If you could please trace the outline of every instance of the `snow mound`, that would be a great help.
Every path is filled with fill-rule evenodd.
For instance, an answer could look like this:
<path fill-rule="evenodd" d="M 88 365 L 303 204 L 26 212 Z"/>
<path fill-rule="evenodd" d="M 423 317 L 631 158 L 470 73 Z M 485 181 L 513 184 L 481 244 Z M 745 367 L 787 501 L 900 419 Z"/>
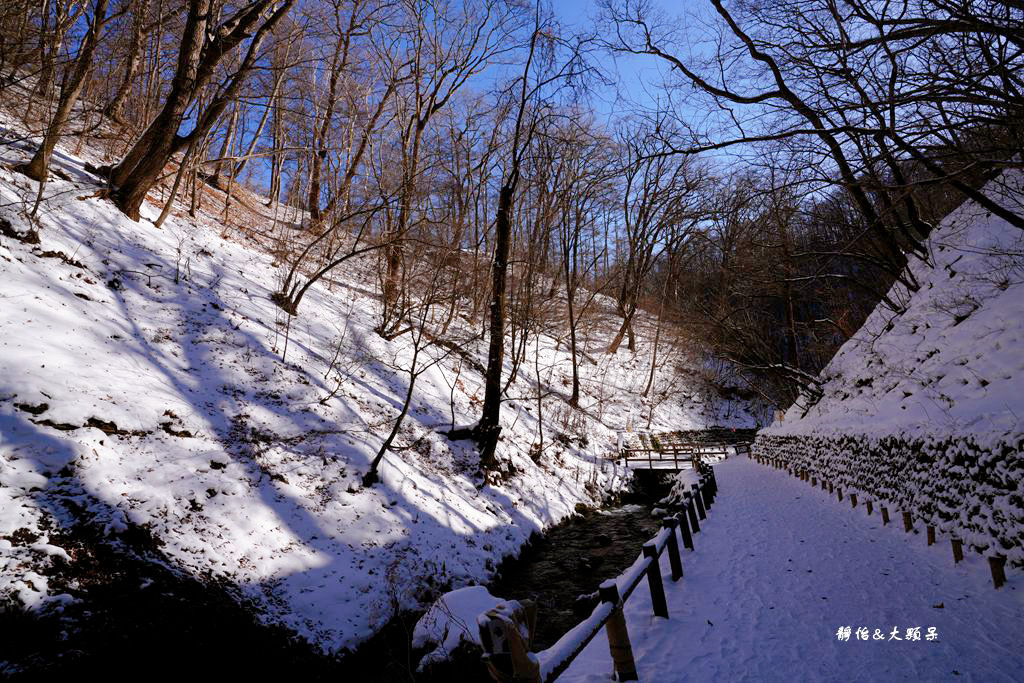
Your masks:
<path fill-rule="evenodd" d="M 484 586 L 469 586 L 443 594 L 416 623 L 413 633 L 412 648 L 419 649 L 434 645 L 433 649 L 423 656 L 418 667 L 419 671 L 431 663 L 446 660 L 463 642 L 480 646 L 480 638 L 477 623 L 478 616 L 503 603 L 501 599 L 494 597 Z"/>

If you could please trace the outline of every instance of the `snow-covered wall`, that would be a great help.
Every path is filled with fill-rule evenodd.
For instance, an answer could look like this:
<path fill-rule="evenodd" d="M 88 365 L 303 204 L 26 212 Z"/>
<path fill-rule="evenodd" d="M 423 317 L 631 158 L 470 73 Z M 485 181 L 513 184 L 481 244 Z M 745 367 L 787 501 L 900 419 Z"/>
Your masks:
<path fill-rule="evenodd" d="M 805 396 L 759 436 L 753 448 L 762 455 L 782 458 L 869 498 L 886 501 L 962 538 L 980 551 L 1005 554 L 1013 564 L 1024 565 L 1024 498 L 1022 494 L 1024 431 L 1024 388 L 1020 381 L 1024 367 L 1024 232 L 968 201 L 938 225 L 928 242 L 928 264 L 914 258 L 909 268 L 920 287 L 914 292 L 897 283 L 888 295 L 905 309 L 897 314 L 881 304 L 821 373 L 821 396 L 816 402 Z M 1021 174 L 1010 171 L 986 186 L 985 192 L 1019 215 L 1024 214 Z"/>

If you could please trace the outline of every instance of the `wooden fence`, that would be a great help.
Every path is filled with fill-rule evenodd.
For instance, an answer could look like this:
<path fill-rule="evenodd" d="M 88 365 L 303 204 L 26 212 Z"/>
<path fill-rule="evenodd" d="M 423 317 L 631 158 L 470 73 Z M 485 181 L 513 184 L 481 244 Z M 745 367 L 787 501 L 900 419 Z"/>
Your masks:
<path fill-rule="evenodd" d="M 797 466 L 782 458 L 750 453 L 749 448 L 747 452 L 748 457 L 761 464 L 782 470 L 816 488 L 820 485 L 822 491 L 827 490 L 829 494 L 836 493 L 838 501 L 843 501 L 843 490 L 810 469 Z M 987 556 L 994 587 L 998 589 L 1005 585 L 1006 579 L 1005 572 L 1006 556 L 998 553 Z M 963 561 L 963 539 L 953 534 L 950 538 L 951 548 L 954 564 Z M 903 510 L 901 515 L 905 532 L 909 534 L 914 530 L 914 519 L 911 511 Z M 936 530 L 934 525 L 926 524 L 927 546 L 936 544 Z M 887 505 L 880 505 L 879 509 L 883 527 L 890 523 L 890 513 Z M 868 516 L 872 515 L 875 502 L 866 496 L 862 499 Z M 847 490 L 847 496 L 852 508 L 856 509 L 858 505 L 858 494 Z M 879 500 L 880 504 L 885 500 Z"/>
<path fill-rule="evenodd" d="M 518 609 L 518 603 L 504 604 L 478 617 L 478 626 L 485 651 L 484 660 L 494 679 L 499 682 L 548 683 L 557 679 L 603 627 L 606 632 L 617 680 L 625 681 L 638 679 L 622 607 L 643 579 L 647 578 L 654 614 L 665 618 L 669 617 L 659 559 L 663 552 L 668 551 L 672 580 L 677 581 L 684 577 L 677 530 L 684 547 L 693 550 L 693 535 L 700 531 L 699 520 L 705 519 L 718 491 L 713 467 L 704 464 L 704 473 L 684 496 L 683 512 L 663 519 L 663 528 L 642 547 L 642 553 L 632 565 L 617 577 L 603 582 L 599 589 L 600 601 L 589 616 L 562 636 L 553 646 L 539 653 L 530 653 L 534 614 L 532 608 Z"/>

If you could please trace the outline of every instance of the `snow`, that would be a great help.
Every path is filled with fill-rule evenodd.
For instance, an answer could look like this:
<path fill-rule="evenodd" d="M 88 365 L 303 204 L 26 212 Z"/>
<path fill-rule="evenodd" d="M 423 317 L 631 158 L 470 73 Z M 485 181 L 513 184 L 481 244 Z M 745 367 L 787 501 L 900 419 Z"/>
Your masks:
<path fill-rule="evenodd" d="M 232 226 L 220 222 L 223 193 L 204 187 L 203 207 L 194 221 L 178 205 L 160 230 L 150 223 L 160 213 L 160 190 L 143 205 L 143 221 L 134 223 L 97 195 L 98 180 L 84 171 L 84 163 L 107 164 L 118 152 L 84 144 L 73 152 L 58 146 L 53 165 L 70 179 L 51 178 L 37 220 L 42 242 L 37 248 L 0 236 L 0 601 L 10 599 L 34 609 L 57 608 L 68 596 L 49 586 L 47 575 L 61 556 L 54 531 L 79 523 L 96 524 L 113 542 L 129 527 L 143 527 L 157 539 L 170 566 L 195 576 L 225 579 L 269 621 L 280 623 L 327 652 L 354 647 L 381 628 L 399 609 L 423 608 L 437 592 L 484 581 L 504 555 L 516 554 L 528 537 L 626 485 L 631 474 L 613 463 L 616 429 L 754 425 L 758 411 L 742 402 L 721 403 L 709 386 L 707 366 L 697 359 L 676 374 L 662 369 L 649 398 L 642 398 L 651 361 L 647 352 L 604 354 L 615 320 L 581 329 L 582 350 L 595 361 L 582 363 L 581 411 L 569 409 L 564 395 L 571 369 L 562 329 L 546 329 L 532 339 L 537 360 L 522 368 L 503 407 L 500 482 L 485 486 L 475 473 L 479 458 L 470 442 L 449 442 L 440 432 L 453 424 L 469 424 L 479 417 L 482 378 L 460 357 L 433 346 L 424 353 L 438 362 L 418 378 L 415 399 L 392 452 L 382 460 L 379 485 L 365 490 L 360 481 L 400 411 L 412 352 L 408 334 L 387 342 L 374 332 L 379 317 L 375 258 L 354 259 L 309 290 L 296 318 L 290 320 L 270 301 L 282 278 L 272 250 L 291 234 L 303 215 L 237 189 Z M 37 195 L 38 184 L 9 170 L 31 149 L 13 115 L 0 112 L 0 214 L 20 233 L 30 229 L 24 213 Z M 459 315 L 450 333 L 468 339 L 462 351 L 482 366 L 487 346 L 473 338 L 478 323 Z M 642 350 L 654 335 L 654 320 L 643 314 L 636 326 Z M 542 421 L 536 417 L 538 386 L 545 394 Z"/>
<path fill-rule="evenodd" d="M 908 271 L 919 284 L 917 292 L 897 283 L 887 295 L 903 309 L 897 314 L 881 303 L 821 373 L 821 397 L 816 402 L 805 394 L 776 422 L 758 434 L 754 451 L 833 480 L 849 492 L 906 512 L 960 538 L 972 549 L 1006 557 L 1012 566 L 1024 567 L 1024 503 L 1019 490 L 1024 475 L 1024 392 L 1019 379 L 1024 367 L 1024 233 L 969 200 L 943 220 L 927 241 L 928 263 L 912 256 Z M 1011 169 L 986 185 L 984 192 L 1020 215 L 1024 207 L 1024 173 Z"/>
<path fill-rule="evenodd" d="M 873 516 L 790 476 L 742 457 L 730 458 L 715 467 L 721 492 L 695 540 L 695 552 L 683 550 L 684 578 L 673 584 L 666 554 L 661 559 L 670 619 L 654 618 L 648 590 L 638 589 L 626 603 L 624 611 L 640 680 L 662 683 L 689 680 L 777 680 L 798 673 L 801 680 L 940 680 L 1015 681 L 1024 665 L 1020 642 L 1024 600 L 1018 576 L 1010 575 L 1004 589 L 993 589 L 986 560 L 973 554 L 954 566 L 947 537 L 940 536 L 936 545 L 927 547 L 923 533 L 905 534 L 899 524 L 882 525 L 877 507 Z M 610 681 L 611 662 L 606 639 L 599 633 L 558 680 L 565 683 Z M 855 633 L 860 626 L 882 631 L 886 641 L 859 641 Z M 905 640 L 907 628 L 921 627 L 921 641 Z M 850 641 L 839 641 L 837 633 L 841 627 L 851 626 Z M 931 626 L 939 636 L 932 642 L 924 638 Z M 887 640 L 895 626 L 902 641 Z"/>
<path fill-rule="evenodd" d="M 909 437 L 970 433 L 990 442 L 1007 433 L 1020 433 L 1024 412 L 1024 397 L 1019 380 L 1024 364 L 1024 232 L 969 201 L 943 219 L 927 242 L 928 264 L 912 256 L 909 268 L 920 287 L 916 293 L 897 283 L 887 296 L 906 307 L 899 315 L 880 304 L 822 372 L 823 397 L 807 410 L 806 396 L 787 411 L 782 421 L 774 423 L 765 433 L 779 435 L 816 433 L 903 434 Z M 1008 171 L 985 187 L 984 192 L 1020 214 L 1024 197 L 1024 173 Z"/>
<path fill-rule="evenodd" d="M 441 596 L 417 622 L 413 632 L 412 647 L 418 649 L 432 645 L 436 646 L 424 655 L 418 666 L 418 670 L 433 662 L 444 660 L 463 642 L 480 646 L 480 638 L 477 626 L 477 617 L 502 604 L 502 600 L 493 596 L 482 586 L 470 586 L 449 592 Z"/>

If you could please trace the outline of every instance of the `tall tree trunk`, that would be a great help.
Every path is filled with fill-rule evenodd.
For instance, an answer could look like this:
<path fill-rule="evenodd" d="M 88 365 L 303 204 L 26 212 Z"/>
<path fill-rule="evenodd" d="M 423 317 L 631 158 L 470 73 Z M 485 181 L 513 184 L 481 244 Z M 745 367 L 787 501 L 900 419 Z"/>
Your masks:
<path fill-rule="evenodd" d="M 43 140 L 30 161 L 19 169 L 28 176 L 40 182 L 45 181 L 53 151 L 84 86 L 87 75 L 91 68 L 93 56 L 105 22 L 108 0 L 96 0 L 92 22 L 82 44 L 72 72 L 66 79 L 62 87 L 56 110 L 45 133 Z"/>
<path fill-rule="evenodd" d="M 484 402 L 480 421 L 477 428 L 477 440 L 480 450 L 481 467 L 486 471 L 493 470 L 496 464 L 495 452 L 500 430 L 501 379 L 504 359 L 504 331 L 508 262 L 511 238 L 511 213 L 517 175 L 500 189 L 496 223 L 495 248 L 492 271 L 492 298 L 490 310 L 488 362 L 486 370 Z"/>
<path fill-rule="evenodd" d="M 122 121 L 123 106 L 132 88 L 134 80 L 139 68 L 140 56 L 143 47 L 145 35 L 144 28 L 146 14 L 149 4 L 148 0 L 135 0 L 133 11 L 132 37 L 126 61 L 125 70 L 121 83 L 111 100 L 104 109 L 104 114 L 115 121 Z"/>

